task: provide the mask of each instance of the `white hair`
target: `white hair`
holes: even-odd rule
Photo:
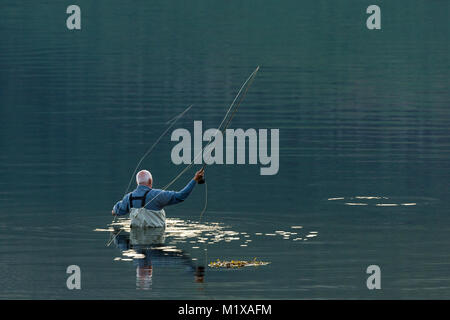
[[[153,180],[152,176],[150,172],[146,170],[140,170],[136,175],[136,181],[138,185],[145,183],[145,184],[148,183],[149,180]]]

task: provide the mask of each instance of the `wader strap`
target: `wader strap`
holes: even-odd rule
[[[133,195],[131,193],[129,199],[130,209],[133,208],[133,200],[141,200],[141,207],[144,207],[146,203],[146,197],[150,190],[147,190],[144,194],[143,196],[135,197],[131,196]]]

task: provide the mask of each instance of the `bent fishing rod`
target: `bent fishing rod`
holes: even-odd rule
[[[212,142],[213,138],[215,139],[216,135],[220,132],[223,134],[230,124],[238,109],[241,103],[245,97],[260,67],[258,66],[250,75],[242,85],[239,90],[228,109],[225,115],[213,136],[210,139],[206,146],[202,148],[198,154],[194,158],[192,162],[185,168],[173,179],[161,190],[166,190],[174,183],[188,170],[194,165],[196,159],[203,154],[205,148],[207,148]],[[205,184],[205,204],[199,218],[199,223],[201,220],[203,215],[206,211],[208,202],[208,197],[206,181],[203,176],[198,182],[200,184]],[[162,193],[160,193],[144,205],[146,206],[155,200]],[[207,164],[203,162],[202,170],[204,171]]]
[[[205,148],[212,142],[212,138],[216,138],[215,137],[219,131],[224,134],[226,130],[229,126],[239,107],[241,103],[244,99],[260,67],[258,66],[247,79],[243,84],[235,97],[219,127],[214,135],[210,139],[208,143]],[[240,97],[238,102],[234,108],[233,111],[225,124],[222,129],[221,127],[228,115],[230,111],[233,107],[238,97]],[[198,182],[200,184],[204,184],[206,179],[201,178]],[[201,171],[204,171],[207,165],[204,161]],[[240,94],[245,87],[245,89],[242,95]],[[203,154],[204,147],[202,151]]]

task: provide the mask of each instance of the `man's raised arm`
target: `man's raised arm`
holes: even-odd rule
[[[175,191],[162,191],[161,197],[158,202],[162,206],[171,205],[179,203],[185,200],[189,195],[192,191],[195,186],[196,183],[204,177],[204,169],[202,168],[201,170],[197,171],[193,179],[181,190],[177,192]]]

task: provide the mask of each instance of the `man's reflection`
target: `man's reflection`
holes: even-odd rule
[[[184,265],[189,273],[193,273],[195,282],[204,283],[205,270],[204,266],[197,266],[188,255],[181,250],[164,246],[165,238],[165,228],[131,228],[130,234],[118,231],[113,232],[115,246],[125,253],[132,250],[131,256],[136,267],[136,288],[146,290],[151,289],[152,284],[153,268],[161,266],[171,266]]]

